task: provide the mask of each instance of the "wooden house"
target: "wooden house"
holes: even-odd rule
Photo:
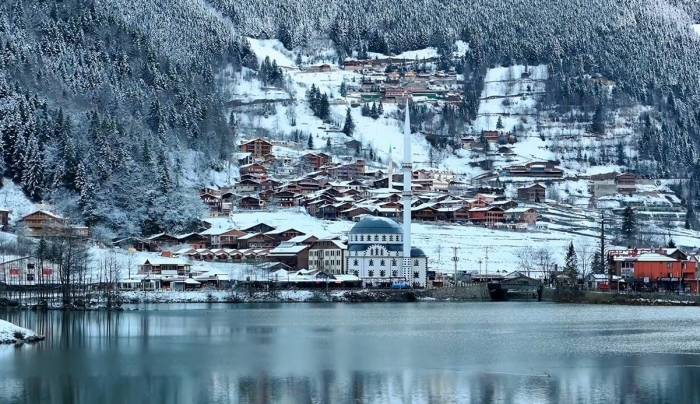
[[[518,199],[523,201],[534,202],[544,202],[546,195],[546,187],[538,183],[532,185],[524,187],[518,188],[517,191]]]
[[[255,139],[249,140],[242,143],[239,147],[239,151],[246,153],[250,153],[254,159],[257,158],[267,159],[272,153],[272,143],[263,139],[257,138]]]
[[[504,212],[502,208],[496,207],[481,207],[477,208],[473,208],[469,210],[469,219],[472,223],[486,225],[492,225],[496,223],[501,223],[505,221],[504,216]]]
[[[615,183],[617,187],[617,192],[621,194],[632,194],[636,192],[636,175],[629,173],[623,173],[615,177]]]
[[[261,209],[266,205],[262,199],[252,196],[245,196],[240,199],[238,207],[244,210],[257,210]]]

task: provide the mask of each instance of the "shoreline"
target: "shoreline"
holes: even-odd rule
[[[123,292],[117,305],[109,307],[102,301],[81,302],[69,307],[53,304],[15,304],[0,305],[0,309],[5,310],[13,309],[20,310],[123,310],[122,305],[154,304],[211,303],[242,304],[271,303],[400,303],[427,302],[492,302],[485,284],[456,288],[448,287],[436,289],[400,290],[380,289],[359,289],[326,291],[312,290],[285,290],[257,292],[227,290],[189,291],[137,291]],[[614,293],[583,291],[563,291],[545,288],[542,298],[542,302],[565,304],[623,305],[636,306],[700,306],[700,297],[696,296],[646,293]],[[510,302],[536,302],[536,299],[514,299]]]

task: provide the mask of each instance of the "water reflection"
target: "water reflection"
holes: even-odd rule
[[[700,331],[696,325],[700,315],[695,308],[634,308],[532,304],[300,305],[278,306],[176,305],[119,313],[7,312],[0,317],[47,335],[46,342],[17,350],[13,347],[0,347],[0,403],[268,403],[326,403],[405,402],[436,403],[700,402]]]

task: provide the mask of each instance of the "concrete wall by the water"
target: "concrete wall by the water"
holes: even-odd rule
[[[446,287],[430,289],[424,291],[420,293],[420,296],[425,297],[430,297],[441,300],[465,300],[486,301],[490,300],[488,289],[486,284],[471,284],[473,285],[454,287]]]

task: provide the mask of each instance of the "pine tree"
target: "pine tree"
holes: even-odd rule
[[[353,121],[350,108],[347,108],[346,113],[345,122],[342,131],[345,135],[350,137],[354,134],[355,125]]]
[[[563,271],[571,277],[574,277],[578,271],[578,261],[576,252],[572,241],[568,246],[565,258],[565,265]]]
[[[626,155],[625,153],[623,144],[619,141],[616,146],[617,165],[622,166],[626,166]]]
[[[164,195],[169,193],[173,189],[173,185],[168,167],[167,158],[164,153],[160,153],[158,157],[157,166],[156,168],[157,170],[158,177],[157,177],[160,189],[160,190]]]
[[[347,95],[347,89],[345,81],[343,81],[340,86],[339,92],[342,97],[346,97]]]
[[[591,128],[591,132],[601,135],[605,134],[605,128],[606,114],[604,104],[601,102],[599,102],[596,107],[592,121]]]
[[[297,53],[296,57],[295,62],[298,67],[301,67],[303,63],[302,61],[302,57],[300,53]]]
[[[320,98],[318,108],[318,117],[326,122],[329,118],[330,110],[330,107],[328,97],[325,93],[323,93]]]
[[[377,119],[379,115],[378,114],[377,105],[376,107],[376,102],[373,102],[372,106],[370,110],[370,115],[373,119]]]
[[[326,141],[326,150],[329,151],[331,150],[332,145],[330,137],[328,137]]]
[[[637,232],[637,226],[635,214],[634,210],[629,206],[624,209],[623,215],[621,232],[623,236],[628,243],[634,243]]]
[[[309,149],[313,149],[314,147],[313,139],[312,134],[309,134],[308,140],[307,143],[307,148]]]
[[[377,111],[379,116],[382,116],[384,114],[384,110],[382,100],[380,99]]]
[[[29,138],[26,144],[26,150],[24,155],[23,170],[21,180],[22,187],[24,191],[30,199],[37,201],[40,199],[43,189],[44,175],[43,160],[38,142],[35,136]]]
[[[490,149],[490,145],[487,138],[486,138],[484,133],[482,132],[479,137],[478,141],[480,145],[481,146],[482,146],[484,152],[488,152]]]
[[[496,125],[496,129],[503,129],[504,127],[501,116],[499,116]]]
[[[366,117],[370,116],[370,108],[368,104],[366,103],[364,103],[361,108],[361,115]]]
[[[593,256],[591,267],[593,272],[597,274],[603,274],[605,273],[605,269],[603,261],[601,258],[600,252],[596,251]]]

